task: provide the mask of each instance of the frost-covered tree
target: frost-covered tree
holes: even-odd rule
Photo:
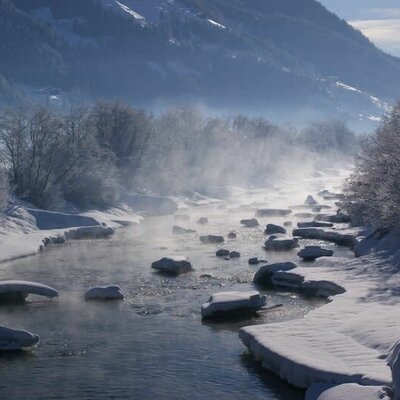
[[[384,119],[379,128],[367,139],[358,162],[355,172],[349,180],[349,202],[347,207],[352,215],[359,223],[370,223],[376,227],[391,228],[399,225],[400,221],[400,103],[393,108],[391,115]]]

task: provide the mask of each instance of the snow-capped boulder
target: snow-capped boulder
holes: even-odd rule
[[[313,206],[318,204],[318,202],[312,197],[314,196],[309,195],[304,202],[305,205]]]
[[[23,301],[31,294],[42,296],[50,298],[58,297],[58,292],[53,288],[49,286],[42,284],[34,282],[13,280],[9,280],[5,281],[0,281],[0,301],[14,301],[18,302]]]
[[[204,244],[215,244],[222,243],[224,242],[224,238],[223,236],[215,235],[202,235],[204,236],[200,236],[200,241]]]
[[[96,287],[92,288],[86,292],[84,296],[86,300],[120,300],[124,299],[124,296],[119,286],[115,285],[110,285],[112,286]]]
[[[290,262],[284,263],[277,263],[269,265],[262,266],[257,272],[254,277],[253,281],[254,283],[263,287],[268,287],[272,285],[272,279],[273,275],[277,272],[284,271],[289,271],[294,269],[298,266],[294,263]]]
[[[282,237],[274,237],[272,236],[266,241],[264,245],[264,249],[268,251],[285,251],[293,249],[297,247],[298,247],[298,241],[296,238]]]
[[[177,225],[174,225],[172,229],[172,233],[176,235],[180,235],[196,233],[196,231],[192,229],[185,228]]]
[[[278,225],[272,224],[268,224],[266,227],[265,231],[264,233],[268,235],[281,234],[286,234],[286,229]]]
[[[248,314],[254,313],[266,305],[266,296],[261,295],[257,291],[245,292],[227,292],[215,293],[210,297],[209,301],[202,305],[201,310],[201,314],[203,318],[209,318],[225,316],[235,314]]]
[[[152,268],[158,271],[166,274],[175,276],[192,271],[193,269],[191,264],[186,257],[182,256],[176,256],[174,257],[165,257],[157,261],[152,263]]]
[[[292,212],[292,210],[286,209],[258,209],[256,213],[256,216],[261,217],[280,217],[290,215]]]
[[[8,327],[0,326],[0,351],[14,351],[19,350],[37,345],[40,340],[39,336],[26,331],[13,329]]]
[[[391,391],[388,387],[380,386],[364,386],[353,383],[348,383],[335,386],[319,383],[313,383],[306,393],[305,400],[391,400]]]
[[[332,250],[324,249],[319,246],[307,246],[298,253],[298,256],[304,260],[305,261],[313,261],[319,258],[324,257],[332,257],[334,252]]]
[[[248,228],[258,227],[259,225],[259,223],[257,219],[253,218],[251,219],[243,219],[239,222],[243,225]]]

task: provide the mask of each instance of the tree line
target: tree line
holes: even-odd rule
[[[251,118],[241,115],[222,117],[209,116],[195,108],[173,108],[156,116],[144,110],[119,102],[99,102],[93,105],[74,107],[68,112],[64,113],[43,107],[5,109],[0,112],[0,155],[4,185],[0,184],[0,191],[9,187],[13,194],[42,208],[59,209],[69,204],[82,208],[103,208],[116,203],[121,193],[132,191],[165,195],[191,193],[195,191],[207,194],[213,188],[231,185],[263,185],[277,175],[287,173],[289,159],[293,161],[300,157],[315,160],[311,153],[329,156],[355,151],[358,141],[356,135],[339,122],[316,123],[299,131],[289,127],[280,127],[262,118]]]

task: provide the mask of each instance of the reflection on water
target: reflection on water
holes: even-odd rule
[[[303,398],[303,393],[288,386],[262,369],[246,352],[238,337],[238,327],[303,317],[308,311],[322,304],[321,301],[306,299],[290,293],[267,293],[269,306],[282,304],[283,306],[248,319],[225,322],[201,323],[200,306],[214,292],[224,290],[246,290],[252,288],[251,281],[257,267],[247,265],[248,257],[268,258],[270,262],[296,260],[296,251],[277,255],[265,254],[261,247],[264,239],[263,228],[246,230],[237,222],[243,217],[233,213],[213,214],[211,209],[202,208],[191,220],[196,221],[199,216],[207,216],[211,222],[207,227],[185,222],[201,233],[225,234],[236,229],[239,239],[225,243],[224,247],[242,252],[242,258],[228,261],[214,257],[216,246],[200,245],[197,235],[171,237],[171,227],[175,222],[172,217],[154,218],[140,226],[120,231],[112,240],[75,243],[48,250],[38,256],[20,260],[3,265],[0,270],[0,279],[21,279],[39,281],[55,287],[60,293],[60,298],[54,301],[44,301],[33,298],[25,305],[0,307],[0,324],[29,330],[41,336],[40,347],[32,352],[6,354],[0,356],[0,392],[3,399],[189,399],[283,399],[287,400]],[[150,271],[151,262],[168,254],[183,254],[189,257],[195,269],[193,273],[176,278],[166,277]],[[83,294],[88,288],[101,284],[119,284],[127,296],[124,302],[99,303],[83,301]]]

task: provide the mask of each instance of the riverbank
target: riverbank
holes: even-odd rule
[[[344,225],[343,233],[351,233],[355,237],[353,250],[358,257],[350,260],[336,257],[322,258],[311,263],[299,262],[297,268],[291,269],[290,273],[280,272],[280,284],[285,281],[285,273],[290,284],[294,273],[299,281],[308,282],[322,290],[332,284],[345,288],[345,293],[331,297],[331,302],[311,312],[302,319],[286,322],[241,328],[239,335],[243,342],[264,367],[292,385],[301,388],[308,389],[307,400],[326,399],[341,399],[348,388],[347,398],[354,398],[356,391],[363,400],[382,398],[389,398],[390,391],[383,387],[392,387],[392,373],[387,361],[396,342],[400,337],[400,325],[398,321],[400,279],[396,235],[389,235],[382,238],[357,236],[357,230],[348,230]],[[346,383],[357,384],[338,388],[335,392],[329,387]],[[314,244],[326,246],[326,242],[317,240]],[[325,387],[316,389],[316,385],[326,383]],[[365,390],[364,386],[369,386],[370,390]]]

